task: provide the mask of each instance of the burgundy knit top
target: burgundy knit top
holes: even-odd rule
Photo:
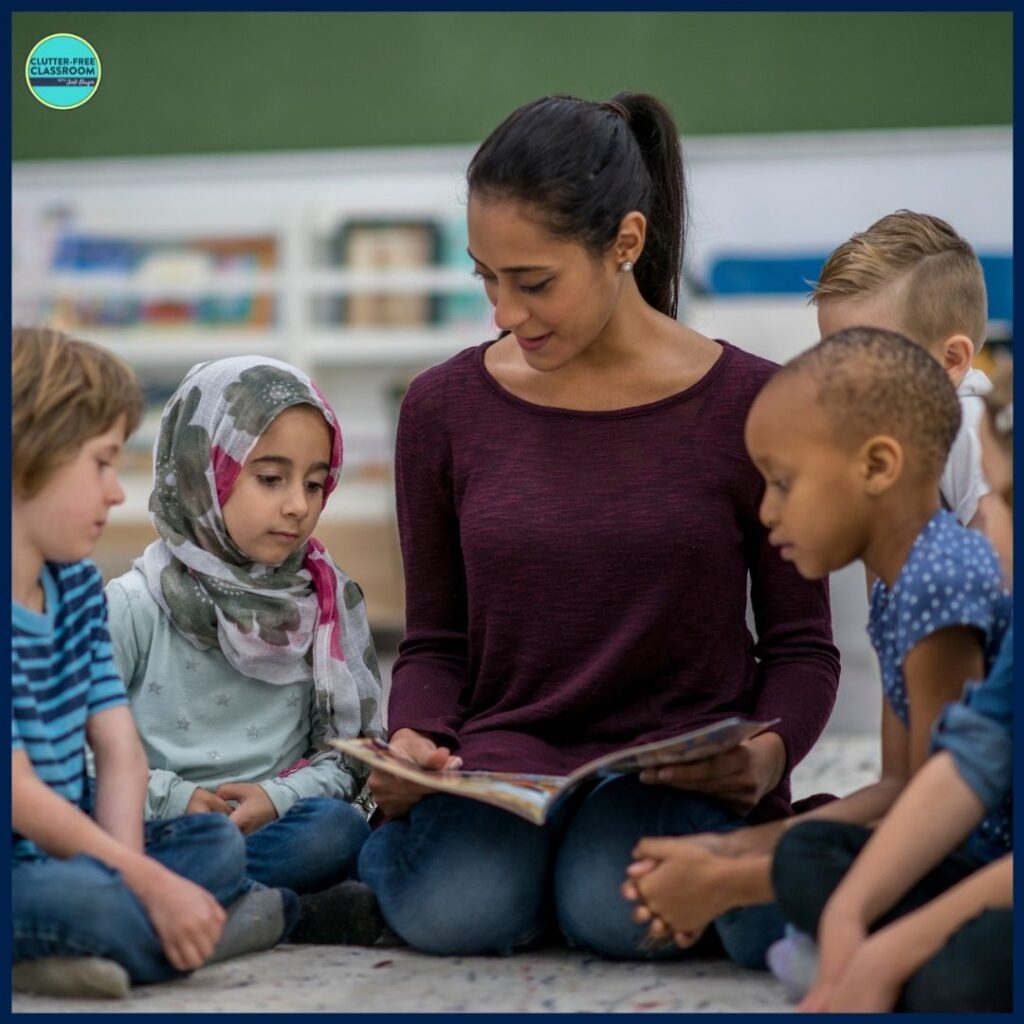
[[[415,378],[402,404],[396,450],[397,508],[406,581],[406,631],[393,672],[388,729],[415,728],[458,750],[466,768],[563,774],[616,748],[677,733],[733,714],[782,719],[776,728],[788,752],[785,778],[751,815],[756,820],[790,814],[789,770],[805,756],[825,726],[837,692],[840,659],[832,642],[827,582],[806,582],[771,547],[757,514],[764,483],[744,450],[743,429],[748,407],[776,365],[723,342],[723,353],[700,381],[683,391],[650,404],[613,411],[576,411],[537,405],[509,393],[485,368],[486,344],[466,350]],[[748,579],[757,640],[748,629],[746,610]]]

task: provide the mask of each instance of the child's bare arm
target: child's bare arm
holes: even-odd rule
[[[801,822],[812,820],[833,821],[872,826],[887,813],[905,787],[909,777],[908,732],[887,701],[883,703],[881,721],[881,769],[879,781],[861,788],[842,798],[820,806],[804,814],[784,820],[781,824],[787,829]]]
[[[903,668],[909,711],[909,767],[911,775],[922,767],[930,754],[932,728],[944,706],[961,699],[965,683],[969,680],[981,680],[985,674],[982,644],[978,630],[960,625],[942,629],[932,633],[915,646],[906,657]]]
[[[146,757],[129,708],[123,705],[104,710],[89,717],[86,726],[86,737],[95,757],[96,767],[96,795],[94,817],[99,826],[130,849],[140,853],[144,852],[143,816],[148,777]]]
[[[12,752],[12,828],[55,858],[66,859],[80,853],[87,853],[120,872],[125,883],[138,897],[159,937],[167,959],[176,969],[184,971],[198,968],[208,959],[220,935],[226,915],[215,899],[206,890],[175,874],[156,861],[129,847],[108,833],[84,813],[47,786],[36,774],[24,749]]]

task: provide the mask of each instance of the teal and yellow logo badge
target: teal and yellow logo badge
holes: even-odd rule
[[[58,33],[44,38],[33,47],[26,62],[26,79],[30,90],[38,101],[51,108],[61,110],[73,109],[86,103],[93,95],[98,87],[101,76],[100,60],[95,50],[84,38],[68,33]]]

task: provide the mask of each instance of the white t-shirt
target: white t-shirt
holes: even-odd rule
[[[965,527],[975,516],[980,498],[991,490],[983,475],[981,465],[981,453],[978,428],[984,409],[983,395],[991,391],[993,384],[981,370],[970,369],[963,379],[957,391],[961,407],[961,425],[949,454],[939,487],[942,499]]]

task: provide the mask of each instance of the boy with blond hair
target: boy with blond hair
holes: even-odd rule
[[[984,407],[983,398],[992,388],[988,376],[971,365],[985,341],[987,324],[987,297],[982,267],[971,245],[945,221],[931,215],[901,209],[882,218],[835,249],[825,263],[810,299],[817,307],[821,337],[849,327],[866,326],[894,330],[916,342],[942,365],[957,391],[962,413],[961,425],[938,486],[944,504],[964,524],[983,531],[993,540],[1005,568],[1008,564],[1012,525],[1004,507],[994,500],[982,471],[978,430]]]
[[[87,561],[114,506],[124,501],[116,466],[127,437],[138,424],[143,404],[138,381],[126,365],[102,349],[48,329],[14,329],[12,341],[12,859],[13,989],[78,996],[122,996],[130,984],[162,981],[195,969],[210,960],[275,944],[297,912],[295,895],[277,890],[248,891],[244,843],[236,828],[221,815],[195,815],[143,825],[148,767],[112,657],[102,583],[96,567]],[[86,742],[95,756],[95,788],[86,777]]]

